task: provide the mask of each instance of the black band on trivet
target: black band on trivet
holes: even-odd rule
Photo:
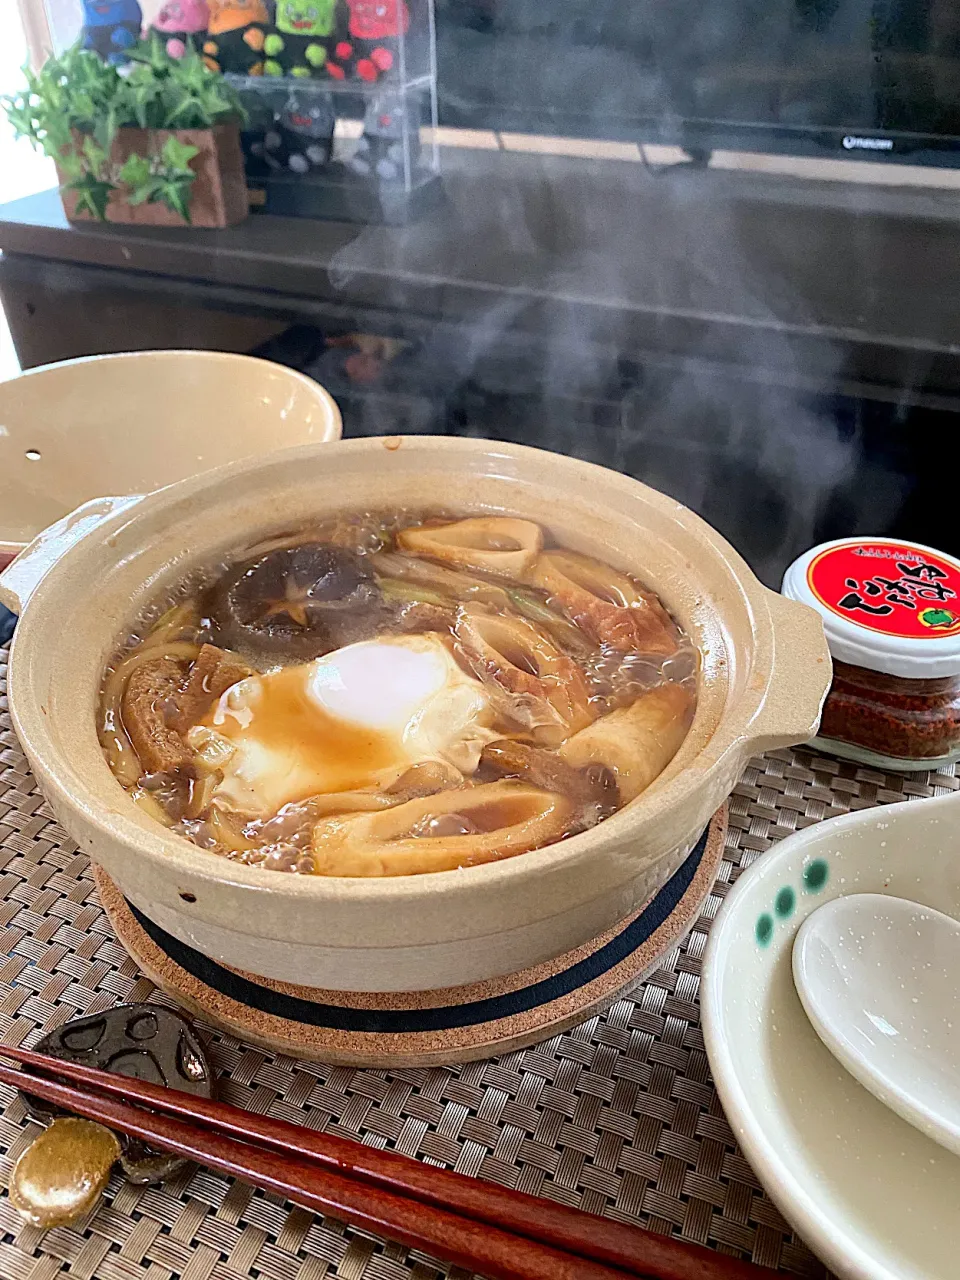
[[[203,984],[238,1003],[279,1018],[334,1030],[387,1034],[432,1032],[506,1019],[563,998],[606,973],[640,947],[666,921],[691,884],[706,849],[709,827],[681,866],[636,918],[601,948],[560,973],[517,990],[481,1000],[432,1008],[398,1010],[349,1007],[314,1001],[273,990],[224,967],[164,931],[128,901],[128,905],[139,925],[171,961]]]

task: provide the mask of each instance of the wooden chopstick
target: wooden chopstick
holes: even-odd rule
[[[253,1146],[173,1117],[147,1112],[115,1098],[89,1093],[78,1087],[0,1065],[0,1081],[44,1098],[69,1111],[94,1120],[223,1173],[243,1179],[321,1213],[333,1215],[349,1223],[497,1280],[626,1280],[624,1272],[399,1195],[325,1169],[312,1161]]]
[[[61,1062],[31,1051],[0,1046],[0,1053],[47,1074],[84,1082],[105,1093],[140,1102],[163,1113],[188,1119],[225,1135],[284,1153],[292,1153],[374,1186],[588,1259],[622,1269],[632,1275],[665,1280],[757,1280],[764,1272],[751,1264],[688,1244],[422,1163],[392,1151],[382,1151],[351,1140],[317,1132],[276,1119],[140,1081],[120,1078],[80,1064]],[[33,1078],[16,1081],[29,1091]]]

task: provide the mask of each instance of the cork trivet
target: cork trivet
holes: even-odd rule
[[[470,1061],[525,1048],[577,1024],[633,990],[688,933],[714,883],[723,855],[728,816],[724,805],[672,879],[639,910],[595,940],[546,963],[498,979],[444,990],[379,994],[327,991],[274,981],[220,965],[170,935],[130,905],[102,869],[93,868],[102,903],[120,941],[149,979],[189,1010],[245,1040],[285,1054],[342,1065],[381,1068],[428,1066]]]

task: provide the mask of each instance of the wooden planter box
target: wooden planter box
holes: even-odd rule
[[[224,227],[240,222],[249,214],[249,203],[239,129],[237,124],[223,124],[208,130],[176,130],[173,136],[184,143],[197,147],[200,153],[189,163],[197,174],[191,193],[190,214],[192,227]],[[122,190],[112,192],[107,210],[108,222],[158,226],[187,226],[179,215],[161,203],[128,205]],[[159,153],[172,131],[123,128],[118,133],[111,151],[111,161],[121,167],[131,153],[146,155]],[[88,212],[77,212],[77,193],[63,188],[61,193],[66,214],[70,221],[96,221]],[[61,183],[69,180],[60,172]]]

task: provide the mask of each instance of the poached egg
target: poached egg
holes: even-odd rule
[[[494,713],[482,683],[462,670],[438,634],[383,637],[353,644],[312,661],[249,677],[228,689],[187,737],[189,746],[216,751],[224,777],[213,792],[215,802],[250,817],[270,817],[283,806],[315,795],[390,785],[411,766],[426,761],[443,761],[466,775],[475,771],[483,745],[498,736],[492,727]]]

